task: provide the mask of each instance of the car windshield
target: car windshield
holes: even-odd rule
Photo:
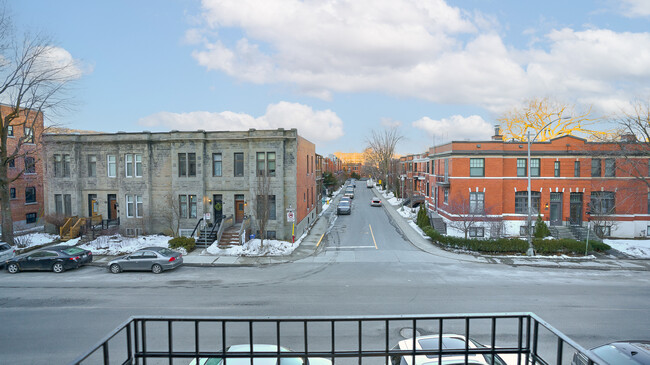
[[[351,204],[349,202],[345,201],[346,202],[341,202],[340,201],[339,206],[345,206],[343,207],[348,206]]]
[[[75,247],[71,247],[63,250],[61,251],[69,255],[77,255],[83,253],[85,250]]]
[[[158,252],[163,255],[166,256],[172,256],[176,253],[172,250],[167,248],[163,248],[158,251]]]
[[[5,243],[0,243],[0,250],[6,250],[11,248],[11,246]]]
[[[609,344],[610,345],[605,345],[592,350],[595,354],[607,363],[611,364],[626,365],[639,365],[645,362],[639,362],[640,359],[634,358],[630,356],[630,354],[623,352],[613,345]]]

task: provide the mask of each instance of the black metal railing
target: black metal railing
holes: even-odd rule
[[[205,218],[200,218],[194,228],[190,236],[190,237],[194,237],[197,230],[200,224],[203,220]]]
[[[98,220],[88,217],[84,226],[82,226],[80,232],[80,236],[83,237],[89,235],[94,239],[101,235],[106,234],[109,230],[113,229],[117,230],[120,225],[120,218],[110,219],[102,219]]]
[[[160,363],[188,363],[193,360],[197,363],[208,358],[226,359],[247,358],[260,358],[327,358],[334,364],[374,364],[397,365],[401,363],[416,364],[438,360],[438,364],[453,357],[467,364],[479,357],[490,365],[503,361],[509,364],[569,364],[574,356],[579,355],[588,364],[598,364],[602,361],[533,313],[504,313],[496,314],[336,317],[270,317],[248,318],[138,316],[132,317],[110,333],[92,348],[75,360],[72,364],[99,363],[135,364]],[[441,345],[444,338],[450,334],[462,339],[464,346],[448,348]],[[272,351],[256,351],[251,344],[270,344],[276,346]],[[438,342],[437,346],[416,346],[416,341],[423,340],[421,336],[429,336],[430,344]],[[229,346],[247,344],[248,351],[228,352]],[[293,350],[286,352],[280,348]]]

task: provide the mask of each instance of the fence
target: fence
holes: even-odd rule
[[[73,364],[97,363],[104,364],[203,364],[208,359],[224,359],[224,365],[230,360],[234,364],[243,364],[240,359],[249,359],[243,363],[253,365],[253,359],[271,358],[282,364],[281,359],[308,359],[315,364],[329,363],[346,365],[383,364],[387,365],[442,364],[454,359],[466,364],[475,364],[478,358],[488,364],[570,364],[574,354],[582,354],[589,364],[603,363],[588,351],[532,313],[505,313],[501,314],[481,314],[410,316],[316,317],[303,318],[291,317],[265,317],[261,318],[173,317],[144,316],[132,317],[108,335],[87,352],[75,360]],[[441,345],[448,334],[457,334],[464,345],[453,347]],[[248,344],[237,352],[227,351],[231,346]],[[257,348],[258,344],[268,344],[262,352]],[[424,336],[428,336],[428,346],[423,345]],[[285,347],[293,352],[284,352]]]

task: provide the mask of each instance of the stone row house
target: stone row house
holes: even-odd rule
[[[314,144],[299,136],[296,129],[259,130],[251,129],[247,131],[188,131],[88,134],[44,134],[45,184],[45,210],[47,214],[86,217],[101,215],[103,219],[120,220],[120,232],[127,235],[138,235],[176,232],[182,235],[189,235],[202,217],[209,223],[231,214],[237,223],[242,222],[245,216],[251,216],[254,233],[256,229],[256,197],[266,189],[268,193],[269,220],[266,229],[268,238],[291,240],[293,228],[296,238],[317,218],[316,154]],[[264,180],[268,178],[268,188],[261,189]],[[296,222],[289,222],[289,213],[293,213]]]

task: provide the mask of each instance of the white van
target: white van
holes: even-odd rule
[[[368,188],[372,188],[374,184],[372,180],[372,179],[369,178],[366,182],[367,189]]]

